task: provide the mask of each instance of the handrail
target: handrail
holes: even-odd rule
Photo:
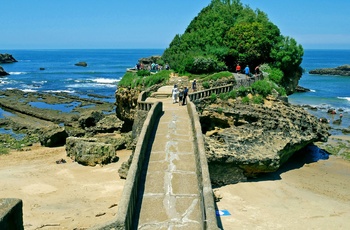
[[[257,76],[256,76],[246,79],[240,79],[236,80],[236,84],[229,84],[222,86],[220,86],[203,90],[195,92],[189,93],[188,96],[189,97],[191,101],[198,100],[198,99],[210,97],[213,93],[217,94],[226,93],[238,88],[242,86],[246,87],[250,86],[255,82],[263,79],[263,75],[261,74]]]

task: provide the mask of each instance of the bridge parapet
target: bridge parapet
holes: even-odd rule
[[[263,79],[263,75],[261,73],[260,75],[245,79],[236,79],[236,84],[230,84],[222,86],[211,88],[195,92],[189,93],[188,95],[191,101],[198,100],[198,99],[210,97],[213,93],[217,94],[226,93],[238,88],[242,86],[244,87],[248,87],[252,85],[255,82]]]
[[[137,106],[138,110],[149,111],[150,111],[152,107],[154,104],[154,102],[146,102],[147,97],[147,93],[144,91],[142,91],[139,95],[137,102]]]

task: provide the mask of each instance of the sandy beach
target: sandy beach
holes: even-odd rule
[[[23,216],[25,229],[85,229],[112,220],[116,215],[120,198],[125,180],[120,180],[117,171],[121,164],[128,158],[130,151],[118,151],[119,161],[110,165],[92,167],[82,166],[66,157],[65,148],[46,148],[38,146],[34,146],[27,151],[15,152],[5,155],[0,155],[0,198],[19,198],[23,200]],[[266,176],[243,183],[228,185],[215,190],[223,197],[217,204],[219,210],[227,210],[231,215],[219,217],[222,229],[350,229],[350,163],[338,157],[330,156],[329,160],[321,160],[317,162],[309,163],[303,158],[294,158],[277,172]],[[61,164],[55,162],[61,159],[65,159],[67,163]]]
[[[0,155],[0,179],[1,183],[0,192],[0,198],[18,198],[23,200],[23,214],[24,228],[29,230],[34,229],[86,229],[113,219],[116,215],[118,207],[117,205],[122,192],[125,180],[119,179],[118,170],[122,162],[126,161],[132,151],[118,151],[119,161],[108,165],[91,167],[79,165],[66,156],[65,147],[54,148],[32,147],[30,151],[12,152],[6,155]],[[67,163],[57,165],[56,160],[64,159]]]

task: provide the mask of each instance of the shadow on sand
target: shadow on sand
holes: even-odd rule
[[[320,160],[325,160],[329,159],[329,153],[322,149],[321,149],[315,145],[308,145],[308,146],[302,149],[297,152],[283,165],[276,171],[270,173],[262,174],[255,178],[250,179],[249,178],[247,182],[253,182],[271,180],[280,180],[281,176],[280,175],[288,171],[300,168],[304,166],[306,164],[308,164],[316,162]]]

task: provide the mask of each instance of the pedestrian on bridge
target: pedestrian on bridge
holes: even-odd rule
[[[177,103],[178,101],[178,94],[179,92],[176,84],[175,84],[173,89],[172,90],[172,95],[173,103]]]
[[[188,88],[185,86],[183,93],[182,105],[185,105],[186,103],[186,98],[188,94]]]

